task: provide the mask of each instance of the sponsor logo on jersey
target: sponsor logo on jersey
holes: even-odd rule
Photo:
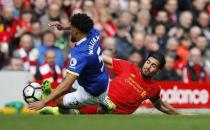
[[[140,98],[144,98],[147,94],[147,92],[136,82],[133,78],[129,76],[129,77],[125,79],[125,83],[128,84],[130,85],[128,86],[130,86],[142,97]]]

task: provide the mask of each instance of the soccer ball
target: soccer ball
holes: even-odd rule
[[[42,92],[41,85],[37,83],[31,83],[27,85],[23,90],[23,96],[24,100],[28,103],[31,103],[36,101],[40,101],[41,99]]]

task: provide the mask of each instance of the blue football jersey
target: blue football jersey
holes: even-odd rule
[[[108,74],[104,68],[104,64],[103,60],[101,56],[101,48],[99,35],[100,35],[99,31],[95,29],[92,29],[85,38],[84,38],[75,44],[75,46],[71,51],[71,57],[70,64],[67,70],[68,73],[75,75],[79,76],[78,77],[77,81],[86,91],[95,96],[97,96],[101,94],[106,91],[108,85],[109,79],[109,78]]]

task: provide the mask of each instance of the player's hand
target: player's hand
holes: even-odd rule
[[[53,21],[53,22],[48,23],[48,26],[52,28],[56,27],[58,30],[63,30],[64,28],[61,24],[61,23],[57,21]]]
[[[29,109],[34,110],[40,110],[41,109],[45,106],[45,102],[43,101],[35,101],[37,102],[30,103],[28,106]]]

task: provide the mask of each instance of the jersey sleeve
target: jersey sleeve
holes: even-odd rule
[[[161,89],[160,86],[156,86],[158,87],[154,90],[154,93],[152,97],[150,97],[150,100],[156,100],[160,98],[160,93]]]
[[[76,54],[72,53],[71,56],[71,58],[69,66],[67,69],[67,73],[74,75],[79,76],[82,71],[86,65],[87,64],[87,60],[85,56],[81,54]]]
[[[126,68],[129,68],[132,64],[129,62],[125,60],[117,59],[112,59],[113,65],[112,71],[116,73],[116,74],[124,71],[128,69]]]

